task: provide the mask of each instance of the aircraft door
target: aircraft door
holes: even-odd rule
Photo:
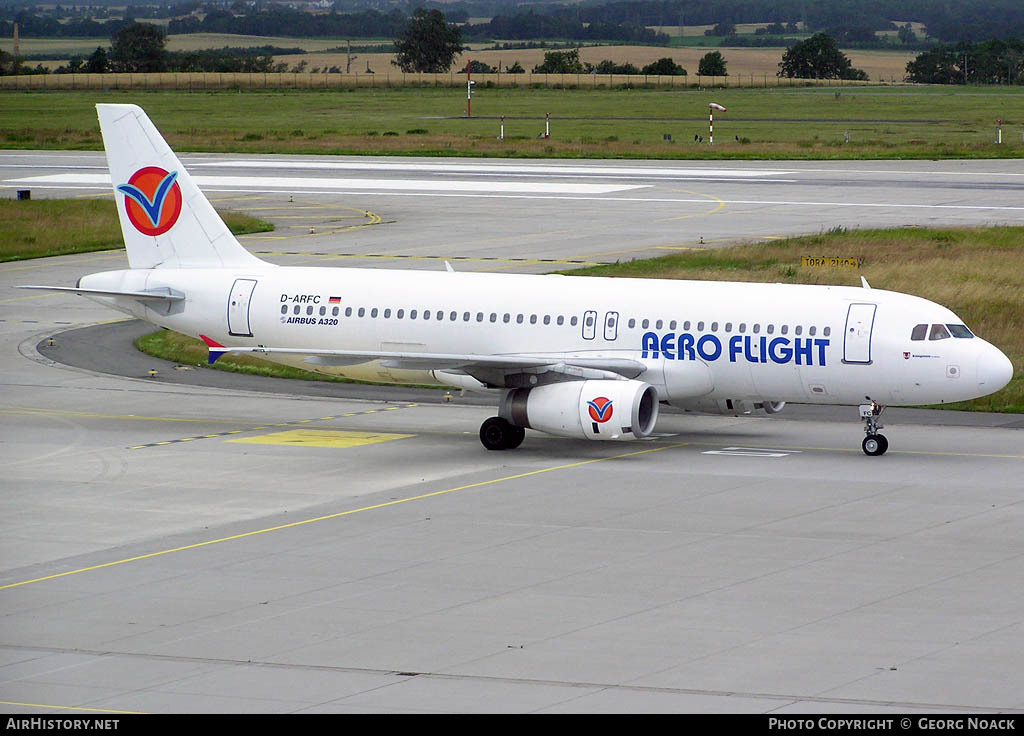
[[[618,316],[618,312],[607,312],[605,316],[604,327],[604,339],[607,341],[613,341],[617,338]]]
[[[851,304],[849,307],[844,336],[844,355],[843,362],[850,364],[868,364],[872,363],[871,350],[871,340],[877,304]]]
[[[593,340],[596,335],[597,312],[593,310],[589,310],[584,313],[583,318],[582,335],[585,340]]]
[[[235,280],[229,295],[227,316],[229,334],[233,336],[252,337],[249,317],[251,298],[257,283],[254,279],[240,279]]]

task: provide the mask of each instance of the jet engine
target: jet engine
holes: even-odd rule
[[[657,390],[648,383],[635,380],[587,380],[562,382],[530,388],[514,389],[507,393],[499,409],[499,416],[513,425],[533,429],[558,436],[596,440],[629,440],[646,437],[654,430],[659,408]]]

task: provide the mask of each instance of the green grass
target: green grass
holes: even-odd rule
[[[365,381],[357,381],[339,376],[317,373],[263,360],[252,356],[225,354],[212,366],[208,366],[208,348],[202,341],[170,330],[162,329],[136,339],[133,344],[139,350],[149,355],[179,364],[243,374],[264,376],[277,378],[376,385],[392,385]],[[436,385],[403,384],[407,387],[439,389],[444,387]]]
[[[946,306],[958,314],[975,333],[1000,348],[1014,364],[1014,377],[1004,389],[987,397],[941,407],[951,409],[1024,413],[1024,227],[997,227],[930,229],[844,230],[768,242],[689,251],[659,258],[574,270],[571,275],[822,284],[859,285],[862,274],[873,287],[914,294]],[[865,259],[860,270],[802,268],[801,256],[853,257]]]
[[[50,200],[35,200],[23,201],[0,198],[0,262],[122,248],[123,242],[116,209],[111,199]],[[270,223],[236,212],[219,212],[235,235],[274,230]]]
[[[876,87],[735,89],[569,89],[478,88],[473,99],[473,119],[465,118],[465,94],[458,88],[376,88],[372,89],[256,91],[1,91],[0,148],[101,149],[101,142],[94,107],[95,102],[133,102],[143,106],[174,148],[187,151],[445,155],[449,156],[782,159],[818,159],[1024,157],[1020,129],[1024,122],[1024,88]],[[716,116],[716,146],[694,144],[694,134],[707,137],[707,104],[712,98],[729,110]],[[552,113],[551,140],[540,140],[546,111]],[[995,145],[995,119],[1003,120],[1003,145]],[[505,115],[505,141],[496,141],[499,115]]]

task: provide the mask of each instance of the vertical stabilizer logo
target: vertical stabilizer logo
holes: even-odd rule
[[[148,236],[157,236],[167,232],[176,222],[182,209],[182,196],[180,188],[176,180],[179,172],[170,172],[158,167],[150,166],[139,169],[131,176],[127,184],[117,185],[117,190],[125,195],[124,204],[128,218],[138,231]]]
[[[599,397],[587,402],[590,418],[596,423],[605,423],[611,419],[613,412],[613,402],[609,399],[605,397]]]

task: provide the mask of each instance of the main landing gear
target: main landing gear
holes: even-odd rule
[[[484,447],[489,450],[505,450],[517,448],[523,441],[525,437],[525,428],[513,425],[502,417],[491,417],[483,422],[480,429],[480,439]]]
[[[865,422],[865,430],[866,436],[862,443],[862,448],[865,454],[871,456],[880,456],[886,453],[888,446],[888,439],[877,431],[884,427],[878,420],[885,407],[871,400],[871,404],[859,405],[860,415]]]

